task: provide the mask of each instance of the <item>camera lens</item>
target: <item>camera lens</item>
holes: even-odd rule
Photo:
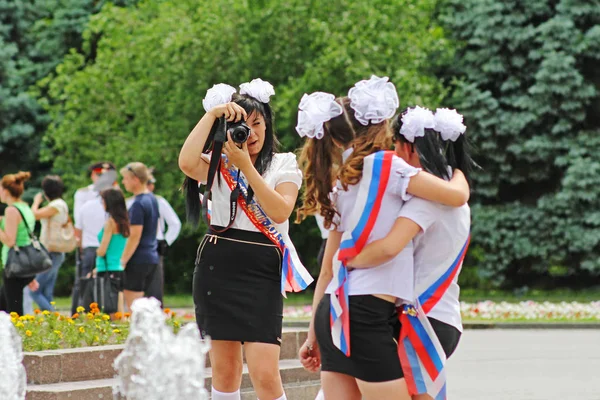
[[[239,122],[228,125],[228,131],[230,134],[233,141],[240,144],[246,142],[248,138],[250,133],[250,129],[244,121]]]

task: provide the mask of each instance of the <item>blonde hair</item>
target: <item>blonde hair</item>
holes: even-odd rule
[[[120,171],[121,175],[123,175],[127,172],[131,174],[137,178],[141,183],[145,185],[149,180],[151,175],[149,170],[146,165],[140,162],[132,162],[123,167]]]

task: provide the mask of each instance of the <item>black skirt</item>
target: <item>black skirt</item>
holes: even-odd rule
[[[402,378],[403,374],[398,354],[394,327],[398,319],[396,309],[394,304],[370,295],[363,295],[349,296],[350,320],[350,357],[346,357],[333,343],[330,324],[330,295],[325,295],[317,308],[315,318],[315,332],[321,354],[322,371],[342,373],[367,382],[384,382]]]
[[[283,303],[281,292],[281,270],[282,258],[280,250],[262,233],[234,229],[230,229],[223,233],[210,233],[205,236],[198,249],[193,281],[193,292],[197,323],[203,336],[210,336],[212,340],[220,340],[246,342],[260,342],[280,345],[282,333]]]

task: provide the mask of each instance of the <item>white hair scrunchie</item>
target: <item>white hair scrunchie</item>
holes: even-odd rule
[[[435,130],[440,133],[441,136],[444,141],[450,140],[454,142],[458,139],[458,137],[466,131],[466,127],[463,123],[463,116],[454,109],[442,108],[437,108],[435,115]]]
[[[409,108],[405,114],[401,116],[402,125],[399,132],[410,142],[413,143],[416,137],[423,137],[425,134],[425,129],[434,129],[435,125],[434,115],[432,111],[426,108],[423,108],[419,106],[415,106],[414,108]]]
[[[231,102],[232,96],[236,91],[235,87],[222,83],[215,85],[207,91],[206,95],[202,102],[204,109],[208,112],[213,108],[218,105],[227,103]]]
[[[296,130],[301,137],[307,137],[321,139],[324,134],[324,123],[342,114],[343,110],[341,105],[335,101],[335,95],[323,92],[315,92],[309,95],[304,94],[299,105],[298,120]]]
[[[270,83],[259,78],[251,80],[253,81],[245,83],[240,85],[240,94],[249,96],[254,98],[263,103],[269,103],[270,97],[275,94],[274,87]]]
[[[368,80],[363,80],[355,84],[350,90],[348,94],[351,108],[355,111],[355,117],[362,125],[375,124],[380,123],[392,117],[399,106],[399,99],[394,84],[390,82],[388,77],[378,77],[374,75]]]

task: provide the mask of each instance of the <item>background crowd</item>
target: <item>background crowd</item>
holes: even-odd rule
[[[72,288],[72,314],[76,313],[79,306],[89,307],[89,300],[97,301],[97,297],[87,298],[83,285],[92,277],[103,276],[113,284],[106,290],[114,290],[118,298],[118,307],[109,313],[122,312],[130,307],[134,300],[142,296],[155,297],[162,302],[164,287],[164,258],[167,248],[179,235],[182,224],[170,204],[162,197],[153,194],[156,181],[150,169],[140,162],[129,163],[120,170],[125,194],[121,189],[115,165],[109,161],[91,164],[88,170],[91,184],[76,191],[74,196],[73,223],[68,205],[63,198],[64,186],[62,179],[55,175],[45,176],[42,181],[42,191],[36,194],[30,207],[22,198],[26,182],[32,177],[28,171],[4,175],[0,185],[0,200],[6,207],[0,223],[0,240],[2,244],[2,263],[5,264],[9,249],[15,246],[26,246],[32,242],[28,230],[34,231],[35,221],[40,221],[40,241],[50,253],[52,268],[31,278],[8,278],[5,273],[0,296],[0,309],[20,314],[33,314],[33,301],[42,310],[54,311],[54,290],[61,267],[65,260],[65,253],[74,253],[76,262],[75,275],[67,278]],[[125,192],[132,196],[126,199]]]

